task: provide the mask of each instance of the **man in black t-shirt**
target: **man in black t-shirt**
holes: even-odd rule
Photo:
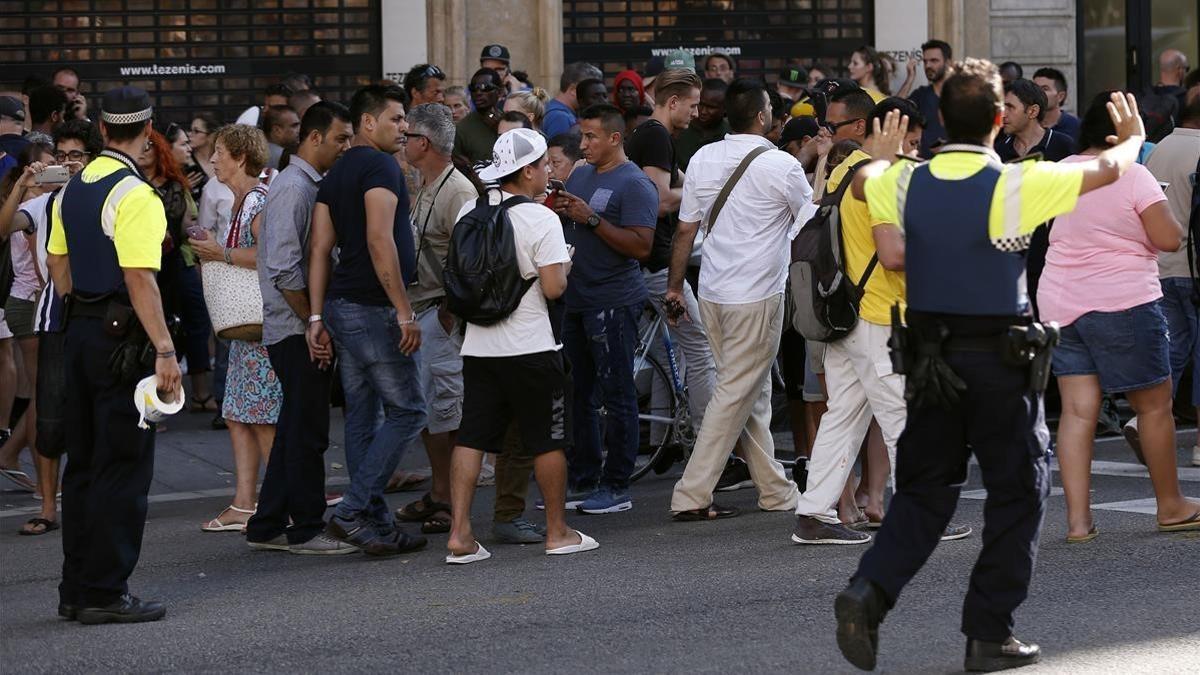
[[[355,128],[353,144],[321,182],[312,218],[309,287],[311,312],[307,336],[312,353],[320,353],[334,340],[345,397],[345,455],[351,482],[328,524],[326,533],[373,555],[394,555],[424,547],[426,539],[399,531],[382,493],[402,454],[426,426],[426,407],[416,361],[422,335],[405,288],[416,279],[416,260],[409,214],[409,198],[401,171],[393,156],[406,138],[407,126],[403,90],[374,85],[362,88],[352,98],[351,113]],[[336,243],[340,250],[337,266],[330,272],[331,253]],[[379,407],[383,409],[383,423],[377,424]]]
[[[660,314],[665,316],[664,303],[672,243],[682,194],[683,174],[678,169],[672,136],[688,126],[698,113],[702,81],[693,71],[681,69],[668,69],[657,77],[655,92],[656,105],[652,117],[634,130],[627,143],[627,153],[630,160],[637,164],[656,186],[659,198],[659,214],[649,259],[643,265],[650,300]],[[697,432],[712,393],[715,371],[707,336],[702,325],[695,293],[685,280],[683,293],[691,320],[670,328],[672,338],[682,353],[693,425]]]
[[[1031,80],[1018,79],[1005,86],[1003,122],[1003,134],[995,138],[994,149],[1002,161],[1006,162],[1037,153],[1046,161],[1056,162],[1076,153],[1076,141],[1066,134],[1054,129],[1045,129],[1041,124],[1048,106],[1045,92]]]

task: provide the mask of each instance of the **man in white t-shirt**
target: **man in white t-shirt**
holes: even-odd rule
[[[572,554],[599,548],[597,541],[565,525],[567,466],[565,450],[571,439],[570,398],[571,389],[560,342],[553,331],[547,301],[559,298],[566,289],[570,257],[558,217],[547,207],[530,201],[511,206],[506,212],[513,231],[517,262],[523,279],[535,279],[515,310],[502,321],[488,326],[467,323],[462,347],[464,396],[462,418],[451,463],[451,526],[446,563],[463,564],[484,560],[492,555],[474,539],[470,521],[471,506],[484,452],[500,453],[510,424],[515,420],[520,430],[522,451],[535,455],[534,472],[545,503],[547,529],[545,539],[546,555]],[[488,199],[493,205],[517,196],[531,199],[544,193],[549,179],[546,141],[538,132],[518,128],[501,135],[494,146],[493,163],[478,174],[483,181],[499,181],[499,191],[489,191]],[[464,205],[458,216],[459,228],[463,217],[479,205],[476,201]]]
[[[731,446],[738,444],[759,494],[758,508],[770,511],[791,511],[797,503],[798,490],[775,458],[771,430],[771,368],[779,348],[783,319],[783,300],[791,240],[811,208],[812,191],[799,162],[764,138],[772,123],[770,100],[762,82],[740,78],[727,88],[725,103],[731,131],[724,140],[704,146],[692,158],[685,178],[664,304],[675,322],[687,314],[682,294],[684,277],[697,229],[703,221],[706,225],[699,289],[700,312],[717,368],[716,382],[693,452],[673,494],[670,508],[677,520],[708,520],[736,516],[739,510],[713,504],[713,495]],[[744,171],[714,220],[714,211],[720,194],[740,166]],[[759,154],[743,164],[753,151]]]

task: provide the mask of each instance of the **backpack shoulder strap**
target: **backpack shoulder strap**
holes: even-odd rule
[[[848,171],[837,189],[831,196],[833,205],[840,207],[840,203],[845,193],[849,188],[857,171],[874,160],[864,159],[853,165]],[[878,251],[872,255],[865,272],[856,284],[857,293],[860,298],[863,291],[878,263]],[[838,231],[839,247],[841,248],[843,267],[845,264],[844,241],[840,225]]]
[[[715,200],[709,216],[706,235],[711,232],[721,211],[732,191],[752,162],[759,156],[766,152],[769,148],[759,146],[750,151],[743,159],[725,184]]]

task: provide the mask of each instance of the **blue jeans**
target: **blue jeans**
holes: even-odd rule
[[[1170,360],[1173,383],[1173,392],[1177,391],[1179,381],[1188,364],[1195,361],[1197,349],[1200,345],[1198,337],[1197,308],[1192,302],[1193,282],[1189,277],[1172,277],[1159,280],[1163,289],[1162,310],[1166,318],[1170,347]],[[1193,405],[1200,405],[1200,379],[1193,374],[1192,399]]]
[[[1062,328],[1060,344],[1053,351],[1053,372],[1057,376],[1097,375],[1102,391],[1109,393],[1121,393],[1146,390],[1172,378],[1166,320],[1161,309],[1161,300],[1156,300],[1124,310],[1109,312],[1092,311],[1081,316],[1074,322]]]
[[[360,305],[339,298],[326,303],[324,310],[326,325],[334,341],[345,398],[345,457],[351,481],[333,515],[344,520],[366,519],[382,536],[394,530],[394,520],[383,495],[384,489],[409,444],[417,438],[426,424],[426,407],[419,379],[416,355],[406,357],[398,348],[402,336],[392,307]],[[378,409],[383,408],[383,423],[378,423]]]
[[[632,364],[637,342],[638,319],[643,303],[629,306],[581,313],[568,310],[565,314],[563,333],[564,348],[572,366],[574,385],[574,448],[570,456],[570,485],[574,488],[587,488],[599,482],[618,489],[628,488],[638,452],[639,424]],[[604,439],[605,458],[602,453],[599,408],[605,408]]]

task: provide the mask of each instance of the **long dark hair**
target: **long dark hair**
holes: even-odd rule
[[[1107,110],[1107,104],[1111,99],[1112,90],[1098,93],[1092,100],[1081,121],[1078,142],[1078,146],[1081,151],[1093,148],[1104,149],[1111,147],[1106,138],[1116,133],[1115,128]]]
[[[38,160],[45,154],[54,155],[55,149],[51,144],[41,141],[29,143],[17,156],[17,164],[8,171],[0,185],[0,197],[6,199],[22,175],[26,167]]]

